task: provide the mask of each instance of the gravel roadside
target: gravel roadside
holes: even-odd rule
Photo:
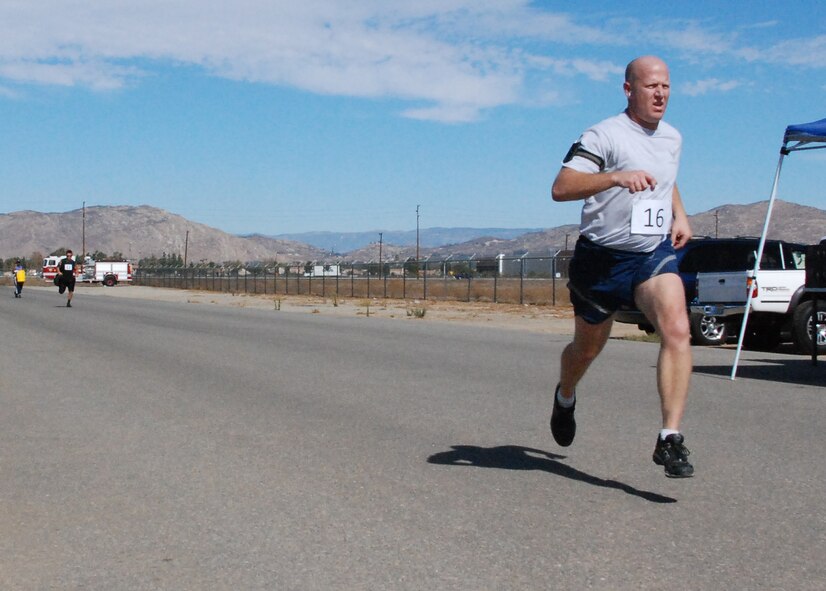
[[[128,285],[121,285],[111,288],[78,284],[75,297],[116,297],[178,302],[196,305],[212,305],[274,310],[289,313],[308,313],[332,316],[356,316],[385,318],[424,322],[451,322],[482,325],[510,330],[519,330],[551,334],[573,334],[573,312],[570,306],[558,307],[477,302],[434,301],[350,298],[322,298],[317,296],[257,294],[242,294]],[[611,333],[614,338],[638,337],[645,334],[633,325],[615,323]],[[31,289],[49,290],[49,287],[31,286]],[[82,299],[75,302],[81,306]]]

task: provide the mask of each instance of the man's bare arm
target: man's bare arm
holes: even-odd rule
[[[656,185],[656,178],[644,171],[631,171],[600,173],[585,173],[566,167],[562,167],[555,180],[552,187],[552,197],[554,201],[562,202],[586,199],[602,191],[618,186],[624,187],[633,193],[647,189],[653,189]]]

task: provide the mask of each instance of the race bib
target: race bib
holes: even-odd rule
[[[668,233],[670,229],[670,223],[671,211],[662,200],[654,199],[635,201],[632,208],[631,225],[631,234],[654,235],[663,235]]]
[[[68,263],[64,264],[64,269],[67,271],[72,271],[73,269],[73,264],[71,263]]]

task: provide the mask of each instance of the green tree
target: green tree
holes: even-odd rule
[[[44,258],[43,254],[39,251],[35,251],[31,253],[30,258],[29,264],[30,264],[32,268],[40,269],[42,265],[42,262]]]

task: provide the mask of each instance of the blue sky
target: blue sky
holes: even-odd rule
[[[95,205],[152,205],[235,234],[415,229],[418,204],[421,226],[546,227],[578,222],[580,204],[553,204],[548,191],[564,153],[586,127],[623,109],[622,76],[626,62],[641,54],[659,54],[671,67],[672,95],[667,120],[683,132],[684,146],[679,184],[689,214],[729,203],[748,203],[768,199],[785,126],[826,118],[826,7],[820,2],[599,2],[578,3],[510,0],[386,0],[218,1],[208,0],[3,0],[0,4],[0,213],[27,209],[57,213]],[[779,198],[826,208],[826,150],[795,154],[785,161]]]

